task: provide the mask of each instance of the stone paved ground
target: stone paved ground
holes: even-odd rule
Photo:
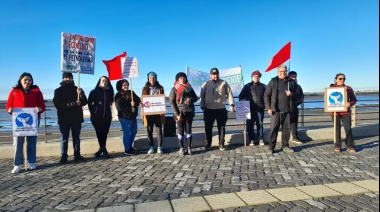
[[[286,153],[279,151],[273,155],[267,153],[265,146],[244,147],[240,146],[233,146],[227,147],[226,151],[213,150],[208,152],[198,148],[193,156],[178,157],[175,149],[169,150],[163,155],[147,155],[143,153],[133,156],[125,156],[121,154],[113,154],[111,159],[96,159],[91,155],[86,155],[88,159],[80,163],[70,162],[66,165],[58,164],[59,157],[38,158],[37,171],[24,171],[17,174],[11,174],[12,159],[0,159],[0,211],[65,211],[89,209],[164,200],[243,191],[334,183],[379,179],[379,136],[356,139],[358,152],[354,154],[344,152],[339,154],[333,153],[333,145],[331,141],[314,141],[306,143],[295,148],[296,153]],[[330,197],[289,202],[280,202],[262,205],[231,209],[227,209],[223,211],[361,211],[378,211],[379,205],[379,193],[370,193],[352,196]]]

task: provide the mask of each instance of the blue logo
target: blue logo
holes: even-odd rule
[[[329,100],[330,104],[342,104],[343,98],[343,94],[340,92],[334,91],[336,92],[331,93],[329,96]]]
[[[22,113],[20,114],[16,117],[15,122],[17,127],[24,127],[31,126],[33,123],[33,118],[30,114],[26,113]]]

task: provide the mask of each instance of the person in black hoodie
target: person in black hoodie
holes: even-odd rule
[[[99,146],[99,150],[95,154],[96,157],[99,157],[103,155],[107,158],[109,158],[109,155],[106,146],[107,137],[112,119],[112,104],[114,100],[114,90],[112,85],[110,82],[108,77],[102,76],[98,81],[94,89],[90,92],[88,100],[88,105],[91,117],[91,122],[95,129],[98,140]]]
[[[132,90],[128,90],[129,82],[125,79],[117,81],[116,86],[117,92],[115,96],[115,102],[116,108],[118,112],[118,116],[123,132],[124,155],[133,155],[134,153],[132,146],[134,140],[137,133],[137,119],[136,119],[138,112],[138,108],[140,104],[140,98]]]
[[[61,158],[60,163],[67,163],[67,159],[68,141],[70,129],[72,133],[73,146],[74,150],[74,160],[77,161],[85,160],[80,154],[80,137],[81,125],[84,121],[83,116],[83,112],[82,107],[87,104],[87,98],[83,90],[75,85],[73,79],[73,73],[63,72],[61,86],[54,91],[53,102],[57,110],[58,122],[61,135]]]
[[[169,97],[170,104],[173,112],[174,118],[177,122],[178,140],[180,148],[178,154],[182,157],[186,152],[190,155],[192,154],[191,150],[192,136],[192,123],[195,112],[194,102],[198,101],[198,98],[191,86],[188,82],[186,74],[182,72],[176,73],[175,79],[174,86],[171,90]],[[185,139],[187,142],[187,151],[184,151],[183,143]],[[184,136],[186,132],[186,139]]]

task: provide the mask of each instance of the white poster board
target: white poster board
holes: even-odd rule
[[[121,58],[122,68],[123,78],[135,78],[139,77],[138,61],[137,57],[128,57],[124,58]]]
[[[250,102],[248,101],[240,101],[235,103],[236,117],[237,120],[242,120],[251,119],[250,106]]]
[[[324,101],[325,108],[325,112],[343,112],[347,111],[346,101],[347,103],[347,97],[348,99],[347,94],[346,87],[332,87],[330,88],[325,88],[324,98],[325,102]]]
[[[168,113],[167,112],[166,107],[166,99],[164,94],[159,94],[157,95],[142,95],[141,98],[142,105],[141,112],[142,115],[164,114]]]
[[[35,108],[13,108],[12,117],[13,132],[13,136],[37,136],[38,134],[38,116],[37,109]]]
[[[86,74],[94,74],[95,57],[96,37],[81,35],[62,32],[61,37],[61,71],[66,72]]]

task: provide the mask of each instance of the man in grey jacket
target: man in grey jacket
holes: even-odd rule
[[[224,144],[225,140],[225,127],[228,117],[226,107],[226,101],[228,97],[230,108],[229,107],[230,112],[234,112],[234,99],[232,94],[232,90],[227,82],[219,78],[219,72],[217,68],[212,68],[210,71],[210,80],[206,81],[202,86],[200,96],[200,108],[204,111],[204,116],[206,139],[206,150],[210,150],[212,141],[212,129],[216,118],[218,131],[219,141],[219,150],[225,150]]]

